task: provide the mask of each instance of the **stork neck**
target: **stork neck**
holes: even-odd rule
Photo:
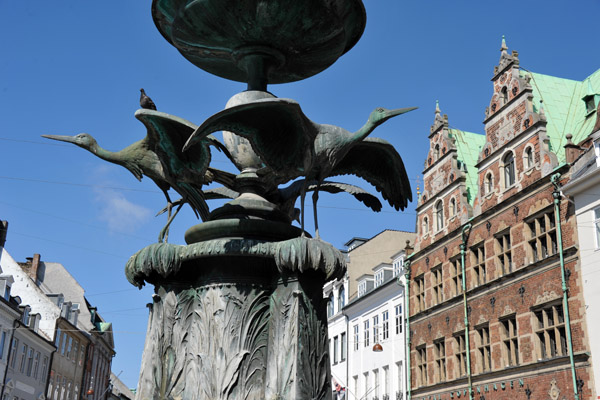
[[[119,152],[115,152],[109,151],[101,147],[97,143],[93,143],[90,147],[89,151],[96,155],[98,157],[106,161],[114,163],[120,163],[121,159]]]
[[[361,141],[363,140],[372,133],[372,131],[380,124],[373,122],[369,117],[369,120],[358,130],[352,135],[352,141]]]

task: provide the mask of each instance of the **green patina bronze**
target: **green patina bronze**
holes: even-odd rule
[[[321,291],[325,282],[345,276],[345,259],[341,252],[319,238],[316,205],[319,191],[350,194],[374,211],[382,210],[379,198],[355,185],[325,180],[332,176],[353,174],[367,181],[397,210],[404,209],[412,198],[410,186],[400,155],[387,141],[369,136],[378,125],[411,109],[375,109],[363,127],[352,133],[340,127],[312,122],[293,99],[281,99],[266,91],[268,83],[286,83],[308,78],[327,68],[357,43],[365,27],[366,16],[362,0],[153,0],[151,13],[159,31],[182,55],[197,66],[219,77],[248,83],[249,90],[235,95],[225,108],[199,125],[153,109],[155,104],[142,92],[142,108],[134,114],[146,127],[146,137],[116,153],[102,149],[90,135],[64,136],[44,135],[48,138],[73,143],[105,160],[126,167],[138,180],[147,175],[163,192],[167,200],[168,222],[159,235],[159,242],[138,251],[126,264],[126,277],[134,286],[153,285],[154,291],[137,393],[137,399],[229,399],[234,400],[325,399],[331,396],[326,307]],[[166,243],[168,227],[183,205],[187,203],[204,222],[189,228],[185,235],[186,246]],[[316,239],[304,231],[304,196],[312,190]],[[223,152],[239,172],[234,174],[211,168],[211,150]],[[225,198],[231,201],[211,212],[207,200]],[[223,129],[224,144],[210,134]],[[169,189],[177,191],[182,199],[171,201]],[[212,182],[220,183],[221,187],[205,188]],[[300,215],[301,227],[291,225]],[[300,197],[301,211],[294,207]]]

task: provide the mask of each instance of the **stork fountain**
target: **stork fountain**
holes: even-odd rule
[[[270,399],[323,399],[331,397],[326,308],[321,289],[327,281],[344,276],[345,259],[335,247],[304,232],[304,198],[307,191],[312,191],[316,230],[316,204],[320,190],[332,193],[347,192],[377,212],[382,206],[375,196],[353,185],[325,180],[332,175],[354,174],[368,181],[395,209],[404,209],[411,200],[411,191],[401,157],[388,142],[368,136],[380,124],[411,109],[375,109],[365,126],[352,133],[336,126],[316,124],[307,117],[295,100],[278,98],[267,91],[267,84],[304,80],[324,70],[355,45],[365,29],[366,16],[362,0],[152,0],[152,17],[162,36],[193,64],[219,77],[247,83],[247,90],[232,97],[225,108],[199,125],[148,108],[135,113],[148,130],[147,138],[117,153],[94,151],[83,143],[95,143],[89,135],[47,137],[72,142],[102,158],[128,168],[138,179],[148,175],[165,193],[169,214],[173,205],[167,192],[171,187],[182,195],[179,206],[187,202],[204,221],[188,229],[185,235],[186,246],[162,242],[172,215],[157,242],[135,253],[126,264],[127,279],[137,287],[148,283],[155,287],[150,314],[137,394],[137,399]],[[210,168],[210,148],[225,152],[239,172],[236,176]],[[205,200],[217,197],[234,198],[210,213]],[[293,226],[295,198],[301,197],[301,227]],[[223,129],[224,145],[209,134]],[[214,180],[224,186],[207,190],[202,186]]]

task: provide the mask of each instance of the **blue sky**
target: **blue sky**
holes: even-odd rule
[[[231,96],[245,89],[245,85],[215,77],[193,66],[161,37],[150,16],[150,1],[135,0],[73,1],[0,1],[0,219],[10,221],[6,250],[19,261],[39,252],[43,260],[63,263],[86,289],[89,300],[114,327],[117,353],[112,368],[129,387],[137,384],[148,313],[145,304],[151,301],[151,288],[139,291],[127,283],[123,270],[128,257],[155,240],[166,218],[153,215],[164,206],[164,197],[148,178],[138,183],[126,169],[104,162],[76,146],[41,139],[40,135],[90,133],[108,150],[118,150],[144,137],[145,128],[134,116],[142,86],[153,99],[160,110],[199,123],[222,109]],[[374,107],[394,108],[416,106],[420,109],[389,121],[372,133],[393,143],[403,158],[415,193],[428,148],[428,137],[436,100],[454,128],[483,133],[484,111],[491,97],[493,68],[499,60],[501,38],[504,34],[510,50],[518,50],[522,67],[537,72],[581,81],[600,67],[597,26],[600,4],[599,0],[533,2],[433,1],[366,0],[367,28],[360,42],[329,69],[314,77],[291,84],[269,86],[273,94],[298,100],[307,116],[317,122],[339,125],[353,132],[363,124]],[[415,230],[414,202],[403,214],[386,207],[380,214],[371,213],[349,196],[322,194],[319,203],[320,229],[323,239],[338,247],[354,236],[371,237],[385,229]],[[182,244],[185,230],[198,222],[188,208],[183,209],[173,225],[169,241]],[[235,171],[223,156],[215,155],[213,167]],[[368,183],[347,179],[370,190]]]

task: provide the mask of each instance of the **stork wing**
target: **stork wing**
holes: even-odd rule
[[[347,193],[353,196],[359,201],[369,208],[376,212],[381,211],[382,205],[378,198],[365,190],[355,185],[337,182],[323,181],[319,187],[319,191],[335,194],[343,192]],[[300,196],[304,183],[304,179],[301,179],[294,182],[288,186],[279,190],[280,195],[283,200],[287,202],[295,203],[296,199]],[[317,181],[313,181],[308,182],[307,191],[313,191],[317,190]]]
[[[214,132],[223,130],[230,131],[248,140],[251,144],[252,148],[266,165],[274,171],[283,173],[292,169],[296,171],[303,170],[306,152],[311,151],[317,131],[313,123],[305,116],[297,102],[291,99],[269,98],[231,107],[213,115],[194,131],[184,147],[186,151],[209,134]]]
[[[186,120],[172,115],[157,111],[146,109],[138,109],[134,116],[146,126],[148,140],[150,144],[171,176],[183,176],[191,172],[203,177],[211,160],[211,156],[209,147],[210,139],[205,138],[194,146],[184,153],[182,150],[184,144],[196,127],[196,125]]]
[[[403,210],[412,199],[410,184],[401,157],[392,145],[383,139],[369,137],[354,145],[346,155],[333,169],[330,176],[352,174],[364,179],[373,185],[391,205],[397,210]]]

